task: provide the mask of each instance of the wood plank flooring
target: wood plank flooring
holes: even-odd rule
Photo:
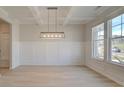
[[[116,83],[103,76],[102,76],[99,74],[86,67],[80,66],[20,66],[13,70],[4,72],[0,78],[0,86],[3,87],[3,86],[6,87],[6,86],[9,87],[111,87],[116,86],[114,87],[121,86]]]

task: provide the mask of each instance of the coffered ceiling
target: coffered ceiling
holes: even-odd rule
[[[82,24],[86,23],[91,20],[95,18],[98,15],[107,9],[111,7],[107,6],[103,6],[105,7],[97,6],[59,6],[59,7],[57,6],[58,10],[57,8],[57,21],[58,19],[57,23],[60,24],[66,25],[67,24]],[[40,24],[38,25],[47,24],[48,22],[48,6],[1,6],[0,9],[1,9],[7,13],[9,17],[16,20],[21,24]],[[49,12],[50,18],[51,18],[50,23],[54,23],[55,19],[54,21],[55,15],[55,11],[51,11]]]

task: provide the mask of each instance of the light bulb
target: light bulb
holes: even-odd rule
[[[50,37],[48,34],[47,37]]]
[[[53,37],[53,35],[50,36]]]
[[[58,36],[61,37],[61,35]]]
[[[43,35],[43,37],[46,37],[46,35]]]
[[[55,37],[58,37],[56,34]]]

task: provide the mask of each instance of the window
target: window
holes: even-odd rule
[[[111,61],[114,62],[120,63],[124,63],[124,14],[122,15],[121,15],[112,19],[111,22],[111,26],[110,24],[111,30],[110,38],[111,37],[110,39],[112,40],[110,40],[111,44],[111,50],[110,48],[111,52]]]
[[[92,37],[93,49],[92,47],[93,51],[92,50],[93,54],[92,52],[94,58],[100,59],[104,59],[104,23],[101,24],[96,26],[92,28]]]

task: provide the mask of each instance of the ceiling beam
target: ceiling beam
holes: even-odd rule
[[[70,7],[70,8],[66,17],[64,21],[63,26],[67,24],[68,24],[70,18],[72,13],[73,7]]]
[[[19,23],[18,20],[10,17],[7,11],[5,11],[1,6],[0,8],[0,18],[5,21],[11,23]]]
[[[30,11],[31,11],[33,16],[34,16],[34,18],[36,21],[38,25],[42,25],[43,23],[43,21],[41,17],[40,10],[38,7],[39,6],[30,6],[28,7]]]

